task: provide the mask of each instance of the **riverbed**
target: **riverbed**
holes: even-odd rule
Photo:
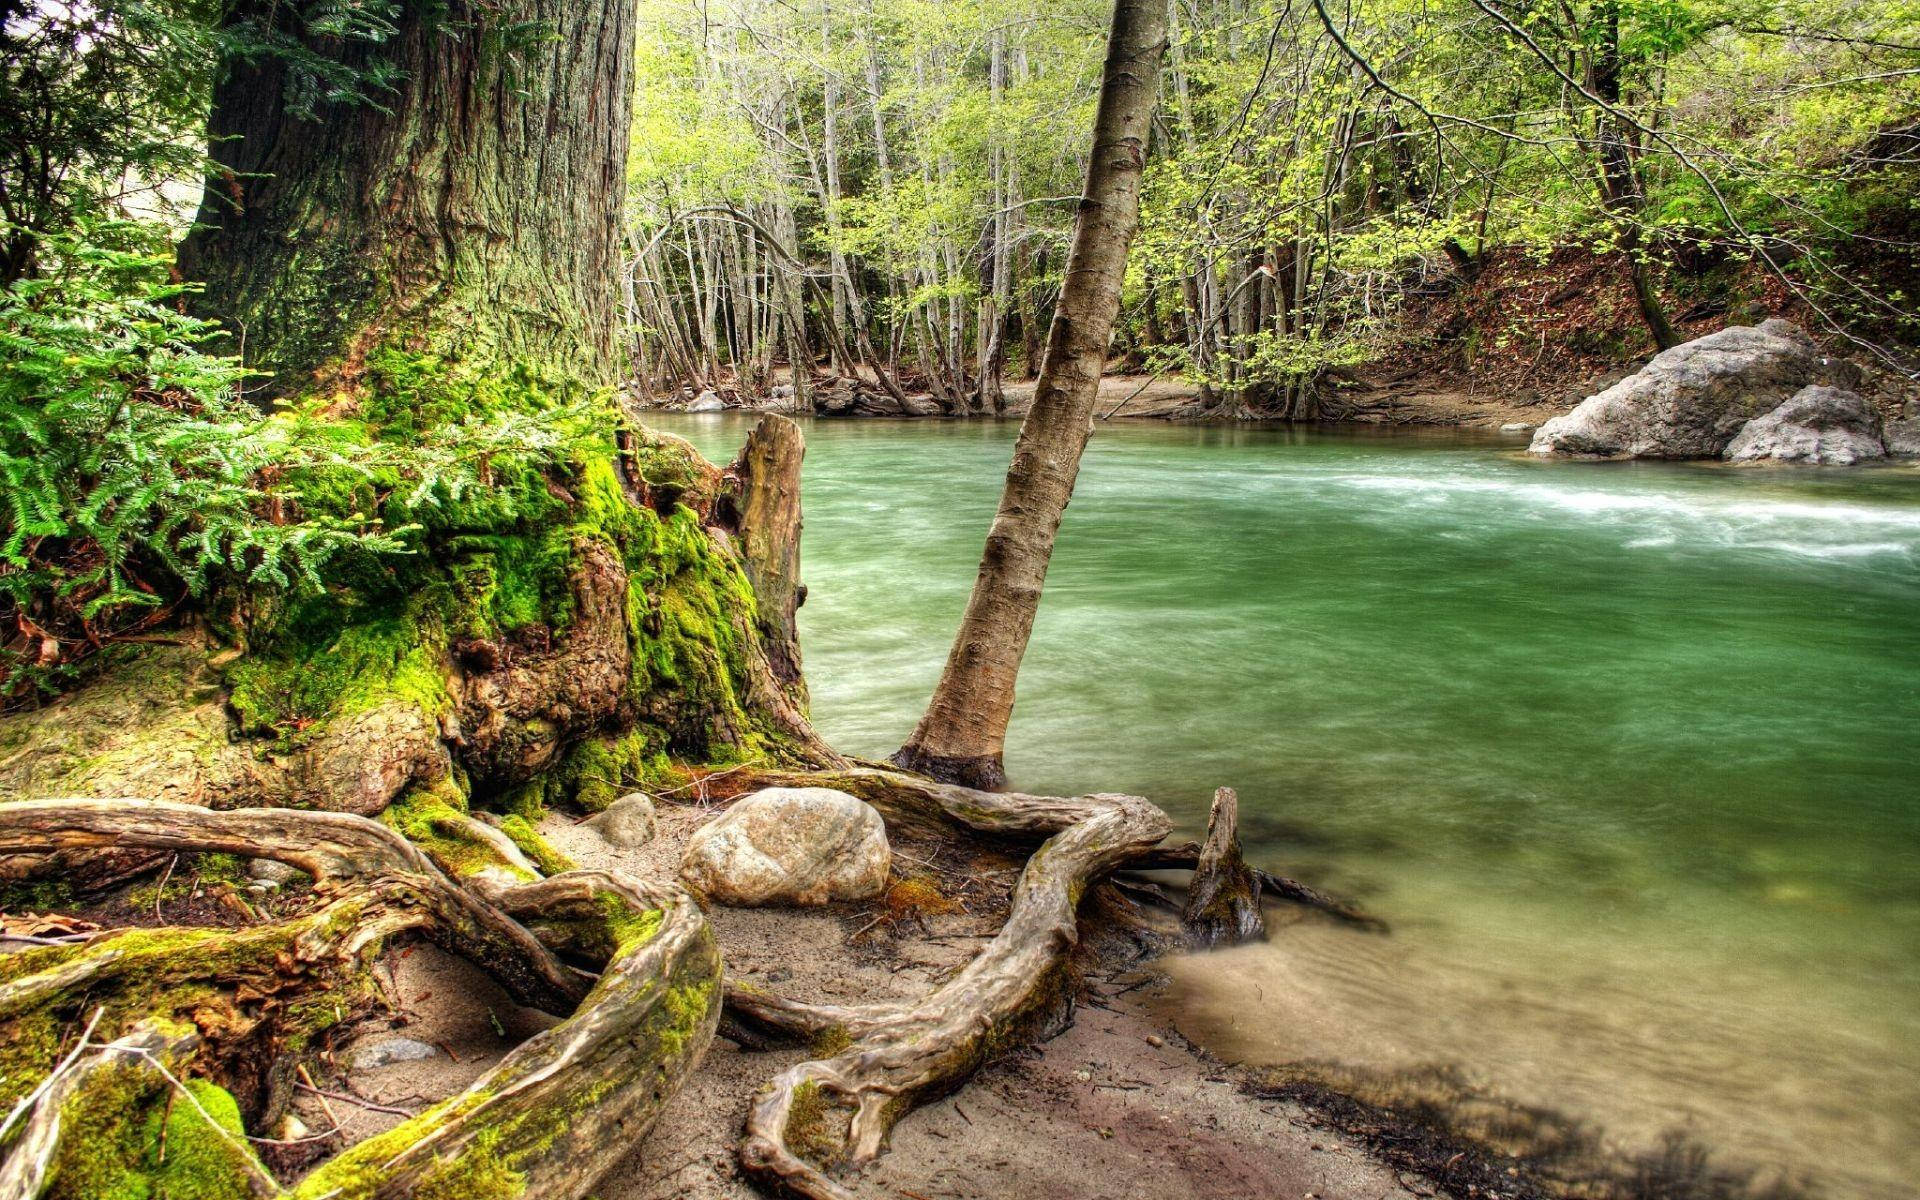
[[[1250,858],[1360,900],[1395,927],[1386,939],[1311,920],[1289,925],[1263,945],[1173,962],[1168,1010],[1188,1035],[1223,1056],[1257,1064],[1301,1064],[1387,1101],[1427,1091],[1565,1118],[1622,1159],[1686,1143],[1730,1175],[1840,1199],[1912,1197],[1920,1171],[1920,469],[1734,469],[1716,465],[1541,462],[1520,454],[1525,439],[1483,435],[1113,423],[1098,429],[1064,526],[1022,681],[1006,761],[1015,786],[1046,791],[1127,790],[1150,796],[1196,831],[1215,785],[1239,788]],[[1016,430],[1009,422],[808,422],[801,633],[816,725],[842,750],[884,756],[906,737],[932,689],[971,583]],[[751,419],[656,414],[649,420],[726,461]]]

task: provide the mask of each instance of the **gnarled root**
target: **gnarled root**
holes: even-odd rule
[[[101,845],[242,853],[284,860],[312,874],[322,904],[304,916],[244,930],[128,930],[1,960],[0,1025],[12,1037],[27,1027],[76,1023],[86,1009],[108,1044],[83,1040],[35,1090],[21,1097],[0,1141],[12,1147],[0,1167],[0,1199],[94,1194],[113,1171],[151,1181],[166,1163],[147,1142],[187,1119],[182,1133],[215,1148],[192,1195],[348,1199],[448,1194],[577,1199],[634,1143],[705,1052],[720,1014],[720,958],[706,919],[681,891],[657,892],[604,872],[572,872],[509,888],[493,880],[470,889],[446,877],[401,836],[375,822],[338,814],[262,810],[216,813],[190,806],[138,801],[42,801],[0,805],[0,853]],[[276,1020],[305,1005],[308,1025],[324,1025],[334,991],[364,977],[369,960],[390,935],[414,929],[478,963],[519,999],[572,1017],[523,1044],[465,1092],[335,1158],[284,1193],[247,1146],[236,1119],[229,1128],[208,1111],[185,1072],[185,1062],[230,1079],[216,1045],[246,1026],[257,1058],[278,1053]],[[561,962],[555,951],[604,968],[597,982]]]
[[[990,1057],[1033,1036],[1061,1018],[1070,1001],[1066,977],[1068,954],[1077,941],[1076,911],[1087,885],[1163,840],[1171,824],[1158,808],[1138,797],[1107,794],[1027,805],[1026,798],[973,792],[879,771],[849,773],[871,795],[884,791],[889,806],[947,818],[985,832],[1029,833],[1050,827],[1056,830],[1031,857],[1020,876],[1007,920],[996,938],[954,978],[920,999],[895,1005],[841,1007],[804,1005],[736,987],[728,997],[736,1018],[764,1035],[782,1034],[845,1047],[830,1057],[804,1062],[780,1074],[756,1097],[747,1121],[739,1158],[749,1174],[764,1185],[814,1200],[843,1200],[848,1195],[800,1151],[824,1163],[843,1158],[857,1164],[876,1158],[893,1123],[917,1103],[952,1090]]]

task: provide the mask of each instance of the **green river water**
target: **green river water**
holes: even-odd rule
[[[1312,1063],[1377,1080],[1449,1073],[1471,1091],[1568,1115],[1626,1155],[1682,1134],[1731,1169],[1835,1198],[1920,1195],[1920,469],[1738,470],[1706,465],[1536,462],[1511,438],[1124,424],[1099,428],[1063,528],[1021,687],[1006,759],[1014,784],[1030,791],[1127,790],[1150,796],[1195,830],[1216,784],[1238,787],[1250,858],[1359,899],[1394,925],[1386,939],[1305,920],[1258,946],[1173,962],[1169,1011],[1190,1036],[1224,1056],[1262,1064]],[[1017,429],[989,422],[806,423],[803,645],[817,726],[845,751],[882,756],[902,742],[928,697],[965,601]],[[742,416],[659,416],[654,421],[724,462],[749,428]]]

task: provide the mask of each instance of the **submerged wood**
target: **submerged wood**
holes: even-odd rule
[[[1238,800],[1234,789],[1222,787],[1215,791],[1210,813],[1208,833],[1197,860],[1181,920],[1191,945],[1203,949],[1261,939],[1265,934],[1265,923],[1260,904],[1260,881],[1243,860],[1237,832]]]

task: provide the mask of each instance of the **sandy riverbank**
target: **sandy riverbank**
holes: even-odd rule
[[[959,1093],[911,1114],[895,1130],[891,1151],[849,1184],[860,1197],[1122,1198],[1135,1196],[1380,1198],[1434,1195],[1432,1183],[1375,1160],[1361,1141],[1326,1128],[1297,1102],[1257,1099],[1239,1074],[1196,1051],[1151,1012],[1159,974],[1129,954],[1088,949],[1082,998],[1070,1028],[1046,1043],[991,1064]],[[800,999],[845,1002],[875,1001],[923,993],[967,960],[996,928],[1017,863],[965,864],[929,844],[896,842],[897,867],[935,882],[965,909],[890,922],[866,904],[808,911],[714,909],[711,914],[732,972]],[[551,1019],[515,1007],[486,978],[461,961],[424,946],[391,955],[394,1028],[370,1027],[335,1057],[344,1070],[324,1088],[400,1111],[415,1111],[471,1082],[521,1037]],[[771,1075],[800,1058],[797,1052],[747,1052],[723,1037],[647,1138],[597,1192],[603,1200],[745,1200],[758,1194],[736,1172],[733,1149],[751,1095]],[[657,838],[639,851],[619,852],[567,817],[549,816],[542,832],[581,866],[616,868],[645,879],[671,879],[686,837],[716,809],[663,803]],[[324,1129],[337,1117],[355,1140],[403,1119],[346,1102],[302,1094],[298,1110],[311,1128]],[[396,1036],[437,1047],[433,1057],[366,1069],[351,1066],[358,1051]]]

